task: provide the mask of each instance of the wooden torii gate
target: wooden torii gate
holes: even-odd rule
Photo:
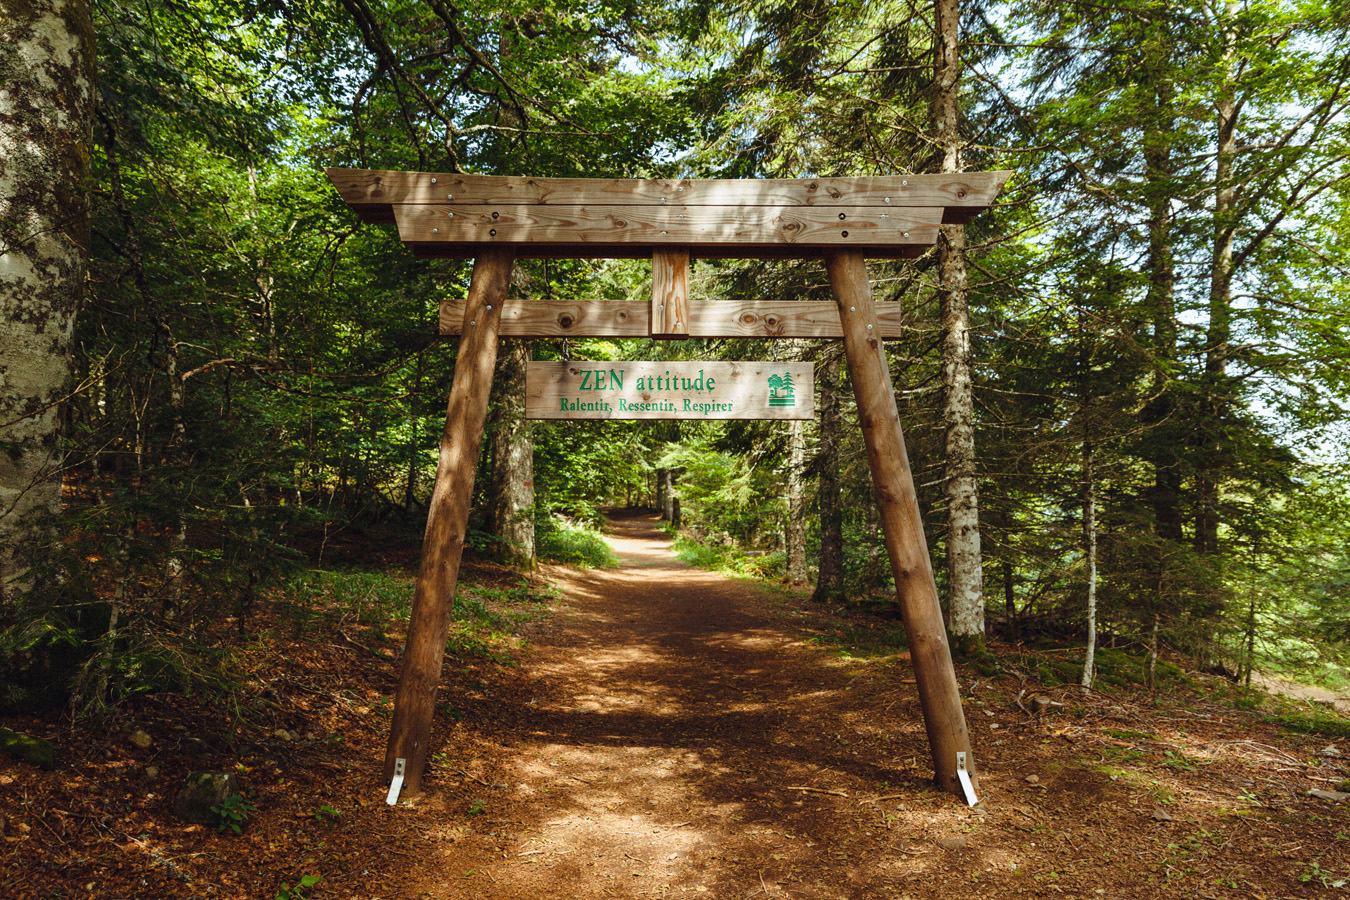
[[[942,224],[965,223],[992,204],[1010,172],[787,180],[625,180],[512,177],[330,168],[328,174],[344,200],[367,223],[396,223],[401,239],[417,256],[475,258],[467,299],[441,302],[440,332],[460,339],[384,771],[386,782],[400,774],[408,794],[420,791],[488,402],[499,336],[705,338],[709,337],[842,338],[856,401],[939,788],[975,802],[960,784],[962,774],[975,779],[975,766],[882,341],[899,335],[899,304],[873,303],[864,258],[914,258],[935,242]],[[823,258],[835,301],[690,303],[687,271],[691,258]],[[625,301],[511,300],[506,295],[515,258],[652,258],[654,291],[649,305]]]

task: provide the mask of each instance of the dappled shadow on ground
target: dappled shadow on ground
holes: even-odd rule
[[[542,585],[522,592],[518,574],[470,565],[472,602],[494,604],[496,637],[452,646],[443,675],[426,794],[389,808],[380,774],[402,635],[390,617],[362,623],[335,604],[330,627],[303,631],[271,610],[248,624],[256,639],[234,657],[249,688],[235,714],[212,708],[210,695],[157,694],[136,698],[106,720],[69,723],[60,713],[5,721],[56,743],[57,767],[47,772],[0,756],[0,898],[174,898],[473,898],[877,898],[1110,897],[1221,898],[1329,896],[1350,873],[1350,818],[1343,803],[1308,795],[1340,786],[1350,767],[1328,738],[1290,734],[1200,683],[1171,696],[1045,688],[1021,670],[1024,654],[996,644],[1006,672],[991,680],[962,671],[963,695],[981,770],[985,811],[973,811],[930,787],[928,754],[906,655],[844,656],[836,639],[860,648],[886,645],[859,635],[875,620],[679,565],[650,517],[616,518],[613,539],[625,565],[607,572],[548,571],[559,590],[551,612],[541,608]],[[239,833],[183,823],[172,814],[173,794],[192,770],[237,772],[253,808]],[[1061,704],[1037,719],[1015,701],[1024,687],[1046,691]],[[492,662],[514,648],[513,627],[533,642],[514,665]]]
[[[848,699],[852,674],[803,641],[772,592],[679,564],[650,517],[615,518],[611,542],[623,565],[615,571],[554,572],[567,603],[550,627],[536,636],[528,664],[532,689],[510,698],[487,698],[458,707],[486,735],[514,744],[515,758],[481,799],[489,817],[495,804],[509,810],[519,832],[483,887],[504,896],[633,896],[655,892],[776,890],[780,880],[825,897],[849,884],[859,891],[876,882],[874,851],[904,839],[889,828],[883,811],[842,796],[862,789],[874,796],[889,790],[929,796],[919,761],[927,755],[920,723],[897,716],[885,737],[886,754],[859,753]],[[424,873],[430,895],[460,896],[464,871],[481,869],[455,849]],[[868,833],[865,848],[840,838],[841,829]]]
[[[1043,896],[1245,896],[1244,885],[1297,882],[1274,863],[1237,851],[1230,829],[1251,829],[1234,789],[1222,795],[1193,777],[1205,764],[1180,751],[1155,749],[1161,764],[1144,775],[1111,767],[1122,730],[1091,728],[1093,721],[1130,720],[1137,715],[1113,700],[1086,698],[1072,708],[1082,723],[1027,720],[1002,688],[971,682],[967,708],[983,767],[985,808],[972,810],[933,789],[926,741],[905,658],[843,659],[810,642],[812,610],[800,600],[679,564],[652,518],[632,515],[613,520],[612,543],[623,564],[617,571],[552,571],[564,598],[556,617],[540,630],[513,689],[460,703],[477,736],[503,749],[497,760],[455,760],[453,731],[424,807],[408,815],[456,824],[436,832],[437,849],[412,875],[412,884],[428,897],[633,897],[674,896],[819,898]],[[1214,761],[1250,775],[1250,759]],[[1184,739],[1167,733],[1146,735],[1153,743]],[[1186,752],[1207,753],[1192,734]],[[1154,751],[1128,750],[1131,761]]]

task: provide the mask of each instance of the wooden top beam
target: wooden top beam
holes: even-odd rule
[[[639,205],[811,207],[937,207],[944,210],[943,224],[966,222],[991,205],[1011,174],[1007,171],[942,174],[794,179],[723,180],[681,179],[591,179],[522,177],[331,168],[326,171],[344,200],[367,222],[395,222],[395,207],[438,205],[497,205],[622,206]]]
[[[837,205],[829,208],[804,206],[622,205],[583,206],[502,204],[498,205],[400,205],[393,208],[401,239],[412,244],[512,244],[522,256],[535,243],[575,246],[579,255],[602,254],[590,248],[628,245],[689,249],[697,255],[705,247],[715,251],[736,247],[753,257],[758,247],[791,245],[809,248],[871,246],[929,246],[935,241],[943,215],[942,207],[879,208]]]

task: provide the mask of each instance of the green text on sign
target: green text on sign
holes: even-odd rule
[[[575,361],[530,363],[527,369],[526,416],[533,419],[812,419],[814,412],[813,365],[809,362],[747,362]]]

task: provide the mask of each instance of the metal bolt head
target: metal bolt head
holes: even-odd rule
[[[868,330],[872,330],[873,328],[874,327],[870,324],[867,325]]]
[[[907,186],[908,184],[907,180],[902,180],[902,186]]]
[[[682,327],[682,323],[678,321],[675,323],[675,327],[678,328]]]
[[[845,220],[846,218],[846,214],[842,212],[838,214],[838,218],[841,220]]]
[[[439,231],[439,229],[437,228],[433,228],[433,233],[438,233]]]
[[[447,200],[453,200],[453,194],[447,194]]]
[[[496,229],[490,229],[490,236],[496,236],[497,232]]]
[[[431,181],[432,185],[437,183],[437,178],[433,177],[432,176]]]
[[[856,307],[854,306],[850,306],[850,311],[856,311]]]
[[[903,232],[903,237],[907,238],[909,237],[909,233],[907,232]]]
[[[470,323],[471,326],[475,326],[476,324],[476,320],[471,320]]]
[[[486,307],[486,309],[490,311],[491,310],[493,309],[493,306],[490,304],[489,303]]]
[[[889,197],[885,197],[884,200],[886,203],[890,203],[891,202],[891,198]]]

